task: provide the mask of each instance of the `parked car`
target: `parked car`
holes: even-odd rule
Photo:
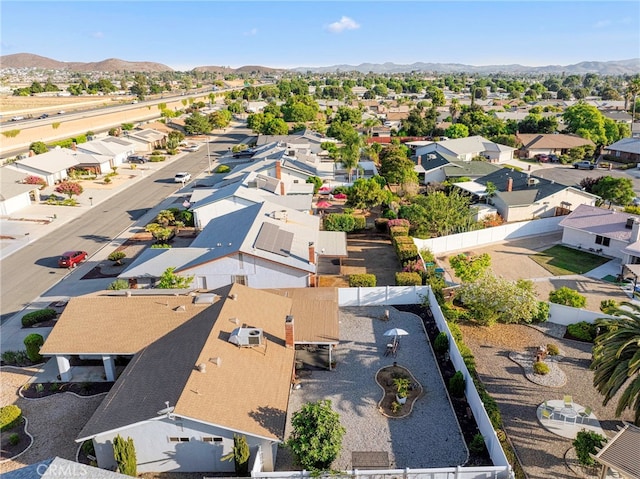
[[[15,116],[11,118],[11,121],[19,121],[24,120],[24,117],[22,116]]]
[[[58,266],[66,268],[76,268],[77,264],[87,260],[87,252],[83,251],[67,251],[60,256],[58,260]]]
[[[546,154],[536,154],[535,157],[536,158],[538,162],[543,163],[549,162],[550,160],[550,156]]]
[[[640,206],[640,197],[635,197],[632,202],[633,206]]]
[[[573,167],[576,169],[587,169],[592,170],[597,166],[593,163],[589,161],[583,160],[585,161],[580,161],[573,163]]]
[[[45,113],[41,114],[38,118],[39,119],[45,119],[49,117],[49,114]]]
[[[560,158],[557,156],[553,154],[550,154],[549,156],[549,160],[554,163],[558,163],[560,162]]]
[[[67,113],[63,110],[61,110],[56,113],[59,115],[61,115]]]
[[[187,146],[185,149],[185,151],[190,152],[194,152],[198,151],[201,145],[195,144],[194,144]]]
[[[179,183],[183,183],[183,184],[191,180],[191,176],[190,173],[186,172],[177,172],[174,178],[174,182]]]
[[[142,156],[132,155],[133,156],[129,156],[127,159],[128,162],[131,163],[143,164],[147,162],[147,160],[146,158]]]

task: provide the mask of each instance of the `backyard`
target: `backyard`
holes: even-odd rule
[[[575,274],[583,274],[596,268],[611,260],[610,259],[596,254],[593,254],[583,250],[579,250],[561,245],[556,245],[539,253],[530,256],[531,259],[555,276]]]

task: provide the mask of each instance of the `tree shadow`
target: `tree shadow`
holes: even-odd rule
[[[260,406],[255,411],[251,411],[249,414],[257,423],[274,435],[279,438],[283,438],[284,434],[286,418],[286,411],[271,407],[264,407]]]

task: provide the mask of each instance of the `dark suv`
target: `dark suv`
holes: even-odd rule
[[[141,156],[129,156],[127,160],[130,164],[131,163],[143,164],[147,162],[147,160],[145,157]]]

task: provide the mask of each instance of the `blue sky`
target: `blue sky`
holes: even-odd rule
[[[565,65],[585,61],[623,60],[640,57],[640,4],[637,0],[613,1],[432,1],[283,1],[138,1],[120,2],[98,1],[2,1],[0,5],[0,54],[31,53],[63,61],[87,62],[115,58],[131,61],[155,61],[181,71],[207,65],[231,66],[258,65],[275,67],[324,66],[339,64],[436,62],[481,65],[517,63],[530,66],[557,64]]]

